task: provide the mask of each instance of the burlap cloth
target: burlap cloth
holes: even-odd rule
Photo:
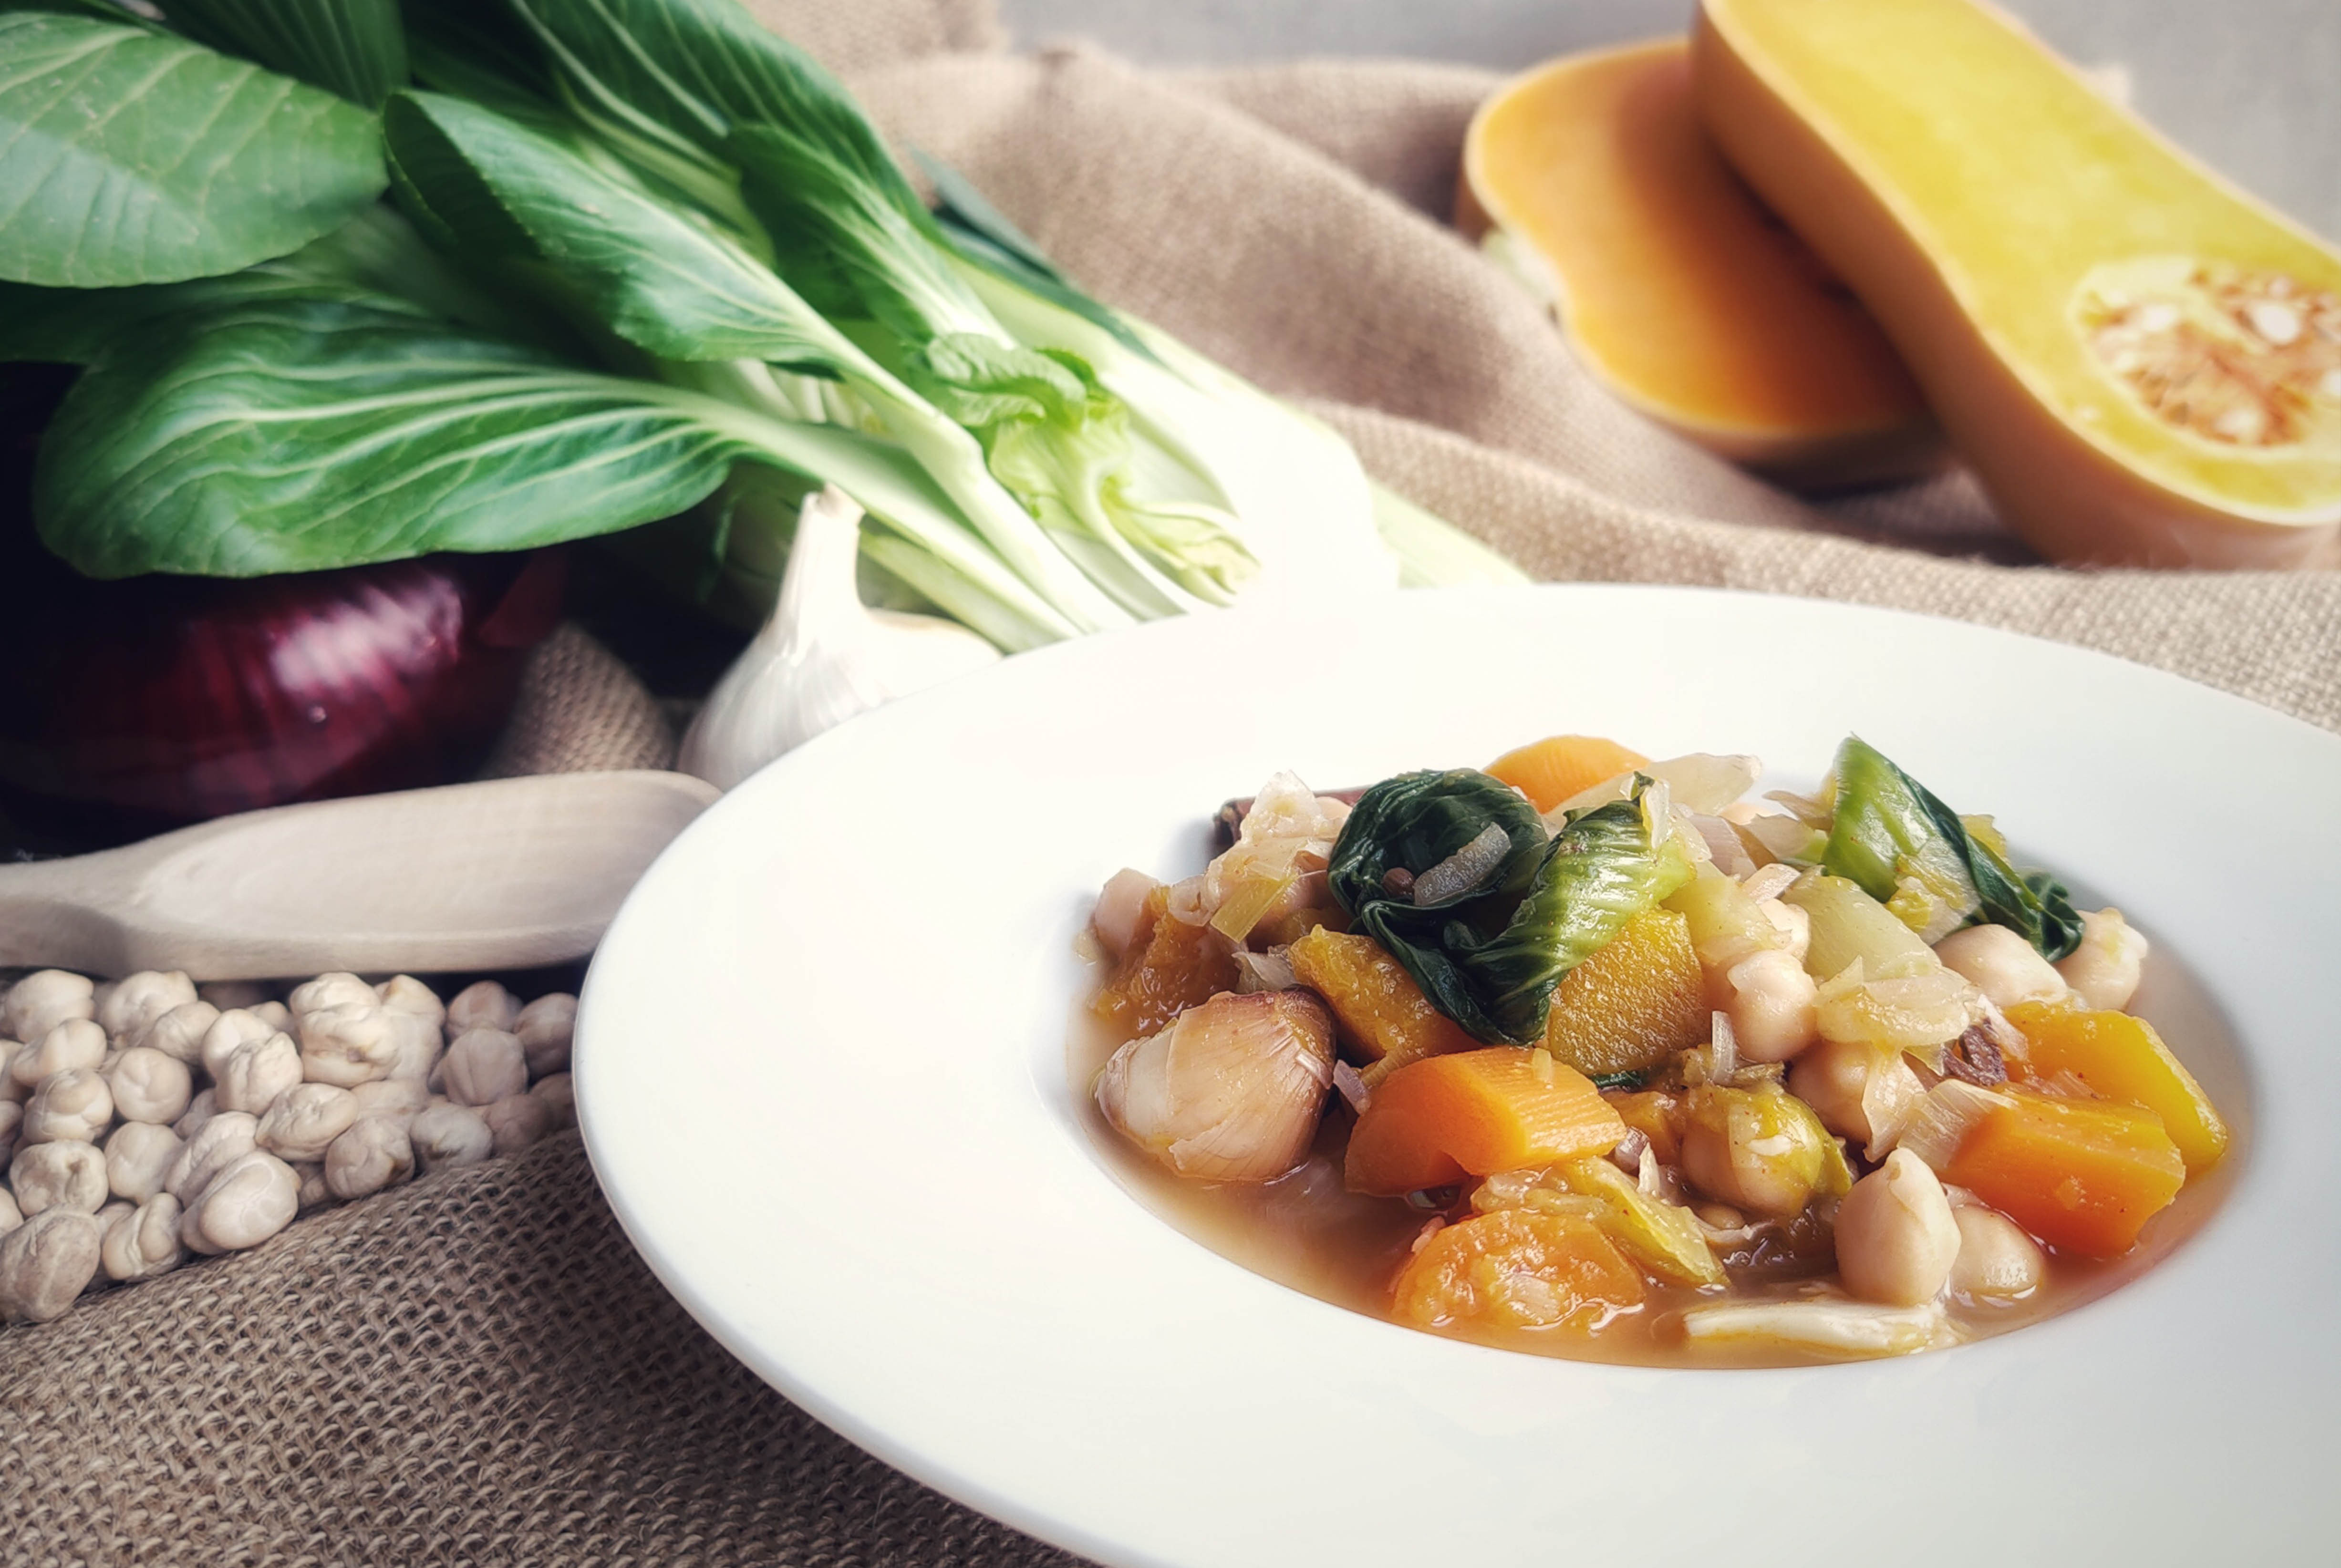
[[[2329,727],[2341,727],[2341,578],[2067,572],[1949,557],[2027,560],[1961,475],[1815,511],[1671,441],[1609,402],[1573,365],[1534,307],[1443,227],[1461,127],[1490,77],[1452,68],[1368,64],[1153,76],[1079,49],[1008,58],[981,0],[761,0],[769,16],[845,71],[893,131],[961,166],[1092,289],[1332,419],[1384,481],[1551,577],[1718,584],[1905,606],[2065,639],[2176,670]],[[946,1501],[834,1437],[729,1360],[655,1284],[616,1230],[572,1134],[512,1159],[447,1175],[303,1222],[264,1247],[88,1301],[56,1323],[0,1335],[0,1558],[10,1563],[1029,1563],[1061,1555]],[[545,650],[498,771],[656,761],[672,739],[646,694],[592,640],[568,631]]]

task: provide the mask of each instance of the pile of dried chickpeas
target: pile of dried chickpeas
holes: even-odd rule
[[[365,1196],[415,1176],[514,1151],[575,1120],[569,1065],[576,997],[554,992],[523,1004],[497,981],[480,981],[443,1002],[428,986],[404,975],[374,985],[346,972],[319,975],[277,999],[267,987],[244,981],[197,986],[183,972],[140,972],[110,983],[60,970],[38,970],[0,992],[0,1315],[14,1322],[55,1318],[87,1291],[165,1274],[191,1257],[254,1247],[313,1209]]]

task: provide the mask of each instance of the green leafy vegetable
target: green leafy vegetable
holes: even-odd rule
[[[239,54],[371,109],[407,81],[408,66],[405,39],[396,0],[173,0],[167,14],[172,24],[190,35]]]
[[[1643,806],[1647,781],[1638,781],[1633,797],[1579,815],[1548,842],[1535,809],[1516,792],[1476,769],[1408,774],[1377,784],[1360,798],[1335,846],[1329,869],[1330,888],[1357,925],[1399,959],[1437,1007],[1478,1039],[1524,1046],[1541,1039],[1553,990],[1565,975],[1614,937],[1629,918],[1672,893],[1692,872],[1688,852]],[[1492,826],[1502,828],[1511,843],[1499,864],[1465,893],[1420,906],[1385,885],[1392,868],[1419,878]]]
[[[1986,920],[2013,928],[2051,961],[2066,957],[2078,946],[2083,929],[2063,885],[2045,873],[2018,874],[1986,819],[1964,819],[1930,791],[1858,737],[1848,737],[1837,753],[1835,809],[1822,860],[1824,869],[1855,882],[1930,943],[1962,926]]]
[[[346,222],[380,194],[385,181],[374,118],[336,96],[187,41],[137,26],[39,12],[0,12],[0,279],[54,287],[98,288],[184,280],[225,273],[292,251]]]
[[[836,482],[865,508],[865,590],[941,609],[1010,650],[1227,600],[1275,582],[1328,599],[1390,583],[1381,530],[1404,541],[1413,582],[1518,577],[1455,531],[1374,491],[1339,436],[1080,292],[965,183],[943,172],[946,215],[929,214],[858,105],[827,73],[731,0],[186,0],[170,21],[384,109],[381,117],[145,22],[91,19],[100,0],[52,0],[72,15],[0,0],[0,353],[88,366],[43,443],[35,505],[42,538],[85,572],[254,574],[585,537],[699,506],[691,577],[721,558],[741,592],[770,600],[806,489]]]
[[[35,476],[35,502],[46,544],[87,575],[109,578],[152,571],[242,576],[393,559],[438,551],[517,550],[629,526],[688,507],[720,483],[744,443],[710,422],[702,398],[573,369],[544,355],[400,311],[317,300],[274,299],[177,318],[174,330],[137,333],[117,343],[75,384],[45,442]]]
[[[624,339],[662,358],[681,361],[754,360],[837,377],[863,397],[889,432],[918,456],[995,551],[1072,628],[1090,631],[1129,622],[1131,618],[1047,540],[1035,521],[987,471],[975,441],[902,384],[742,248],[550,136],[487,109],[438,94],[405,94],[393,100],[384,113],[401,195],[455,243],[488,253],[535,261],[581,291],[597,317]]]

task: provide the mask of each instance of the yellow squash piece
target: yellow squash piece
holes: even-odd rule
[[[2060,559],[2164,565],[2265,567],[2341,561],[2341,255],[2195,164],[2097,93],[2004,16],[1965,0],[1703,0],[1692,53],[1702,121],[1731,164],[1863,299],[1908,363],[1955,443],[1976,467],[2007,519],[2043,552]]]
[[[2068,1072],[2093,1092],[2157,1114],[2192,1177],[2216,1165],[2230,1141],[2229,1130],[2201,1087],[2147,1021],[2117,1011],[2087,1009],[2055,1004],[2027,1003],[2008,1008],[2007,1018],[2027,1037],[2027,1052],[2011,1064],[2012,1073],[2032,1080]]]
[[[1808,251],[1734,178],[1697,124],[1686,43],[1675,39],[1559,59],[1509,83],[1480,109],[1469,132],[1458,202],[1458,227],[1514,252],[1515,269],[1549,278],[1562,327],[1579,360],[1615,393],[1648,416],[1720,455],[1804,488],[1827,488],[1916,473],[1939,461],[1939,438],[1916,386],[1878,327]]]
[[[1557,1060],[1592,1076],[1646,1069],[1708,1038],[1710,1022],[1701,968],[1684,915],[1655,908],[1630,918],[1613,938],[1564,977],[1556,990],[1548,1017],[1544,1046]]]
[[[1370,937],[1340,933],[1320,928],[1290,944],[1286,953],[1299,981],[1325,998],[1338,1022],[1343,1042],[1370,1062],[1362,1077],[1369,1088],[1409,1063],[1427,1057],[1478,1049],[1479,1043],[1435,1007],[1399,961]]]

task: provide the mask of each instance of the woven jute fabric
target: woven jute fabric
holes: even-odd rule
[[[443,1174],[298,1223],[269,1244],[85,1301],[56,1322],[0,1339],[0,1560],[197,1565],[493,1564],[1023,1564],[1071,1560],[922,1489],[791,1406],[701,1332],[633,1252],[595,1186],[576,1134],[563,1133],[514,1156]]]
[[[564,622],[530,657],[512,716],[482,772],[491,778],[588,771],[662,769],[671,766],[676,751],[676,737],[656,700],[628,667],[582,628]]]
[[[1464,123],[1492,79],[1469,70],[1390,64],[1151,74],[1077,46],[1009,57],[981,0],[753,0],[759,13],[844,69],[892,135],[956,164],[1086,285],[1333,422],[1382,481],[1552,578],[1711,584],[1905,606],[2081,643],[2170,670],[2341,729],[2341,577],[2070,572],[2033,564],[1963,472],[1818,508],[1765,486],[1655,430],[1613,402],[1571,360],[1538,304],[1444,225]],[[56,1323],[0,1334],[0,1563],[931,1564],[1060,1562],[1061,1554],[957,1506],[832,1436],[725,1355],[659,1287],[618,1232],[573,1136],[305,1219],[263,1247],[87,1300]],[[636,764],[672,742],[638,684],[583,635],[565,632],[543,652],[501,770]]]

